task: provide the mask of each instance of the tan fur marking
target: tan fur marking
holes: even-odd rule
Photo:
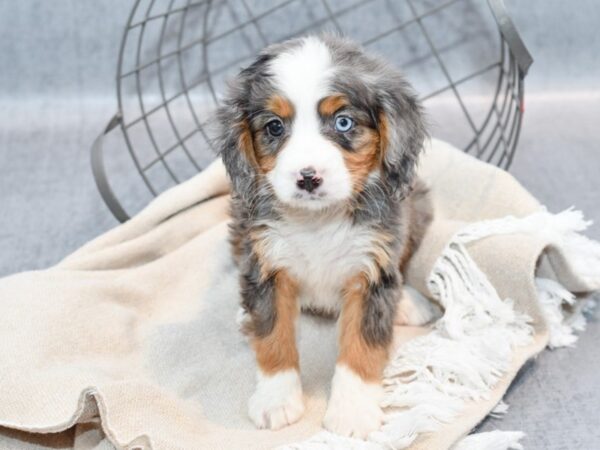
[[[266,105],[268,110],[269,110],[278,116],[283,119],[291,119],[294,115],[294,108],[290,101],[279,95],[275,95],[268,100]]]
[[[321,116],[326,117],[334,115],[337,111],[343,107],[348,105],[349,103],[346,97],[342,94],[334,94],[325,98],[320,101],[318,106],[319,112]]]
[[[239,147],[246,157],[250,163],[256,167],[257,163],[256,158],[252,136],[250,129],[247,123],[244,121],[237,125],[241,129],[239,140]]]
[[[268,261],[268,260],[265,256],[266,250],[265,248],[266,242],[263,235],[266,230],[265,226],[249,231],[249,237],[252,243],[252,248],[260,263],[261,280],[264,281],[273,273],[274,269]]]
[[[344,161],[353,181],[353,188],[355,192],[362,190],[369,175],[377,165],[379,160],[379,136],[376,131],[367,127],[361,126],[361,134],[358,138],[358,142],[355,151],[343,151]]]
[[[250,163],[262,173],[265,174],[271,171],[275,166],[275,156],[268,154],[262,150],[258,139],[260,131],[254,135],[254,137],[247,122],[245,121],[238,124],[240,128],[240,140],[239,144],[240,148]],[[285,114],[293,115],[294,111],[292,105],[282,97],[276,96],[269,100],[268,107],[276,114],[283,118],[286,118]]]
[[[338,363],[345,364],[365,381],[370,382],[380,382],[383,370],[388,358],[388,349],[382,346],[370,346],[365,340],[361,331],[361,327],[364,311],[364,301],[368,286],[367,278],[362,274],[349,279],[344,290],[344,302],[340,322],[340,352],[338,358]]]
[[[381,112],[379,115],[378,130],[379,137],[380,159],[382,161],[386,151],[387,151],[389,144],[389,130],[388,121],[385,113]]]
[[[270,154],[263,149],[260,142],[264,130],[260,130],[255,132],[253,144],[254,146],[256,159],[258,168],[260,173],[265,174],[269,172],[274,168],[276,163],[276,159],[275,155]]]
[[[283,269],[275,274],[276,294],[275,302],[276,314],[275,325],[271,333],[263,338],[255,338],[252,342],[260,369],[267,374],[272,374],[279,371],[292,368],[299,369],[299,359],[295,339],[295,330],[294,323],[298,312],[297,301],[298,288],[296,282]]]
[[[276,159],[275,155],[266,154],[265,152],[261,151],[261,147],[259,143],[255,141],[255,147],[257,150],[256,159],[257,157],[257,164],[259,169],[262,174],[266,174],[272,170],[273,170],[276,164]]]
[[[382,232],[377,232],[375,239],[372,253],[376,263],[378,267],[386,267],[390,265],[392,260],[389,250],[389,245],[394,241],[394,237],[386,233]],[[371,282],[375,283],[379,282],[379,272],[376,278],[372,279]]]

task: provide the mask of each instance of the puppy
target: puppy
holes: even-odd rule
[[[340,38],[326,36],[297,39],[267,47],[235,80],[219,111],[221,155],[232,183],[232,210],[231,241],[235,258],[239,266],[242,303],[240,321],[255,350],[258,368],[257,387],[249,402],[249,416],[259,428],[277,429],[297,421],[303,413],[302,389],[299,374],[299,358],[295,341],[295,321],[301,308],[339,316],[339,354],[323,426],[339,434],[363,438],[381,425],[382,372],[388,358],[398,302],[404,297],[401,270],[418,244],[428,216],[413,201],[424,193],[415,191],[415,166],[426,135],[421,106],[411,88],[400,74],[381,61],[365,54],[360,47]]]

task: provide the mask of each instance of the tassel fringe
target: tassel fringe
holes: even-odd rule
[[[369,441],[340,437],[328,432],[323,432],[304,442],[284,448],[297,450],[344,449],[369,450],[387,448],[401,449],[410,446],[421,433],[435,431],[443,424],[449,423],[463,411],[466,402],[485,399],[509,367],[515,347],[526,345],[533,341],[533,328],[529,316],[515,311],[512,299],[502,299],[468,253],[465,245],[488,236],[516,233],[531,233],[546,239],[564,252],[576,273],[595,289],[600,287],[600,244],[577,234],[589,226],[580,212],[570,209],[555,215],[543,210],[523,218],[510,217],[471,224],[457,233],[435,263],[428,282],[429,293],[446,311],[429,334],[411,340],[399,348],[384,372],[385,397],[383,406],[386,414],[384,426],[369,436]],[[550,348],[572,346],[577,338],[574,332],[585,328],[584,310],[572,294],[556,281],[536,277],[539,301],[550,332]],[[495,450],[521,449],[519,442],[524,433],[496,431],[469,435],[454,446],[454,450],[486,449]],[[509,407],[501,401],[492,414],[503,415]],[[573,312],[566,318],[565,312],[569,307]]]
[[[525,435],[524,433],[511,431],[500,431],[496,430],[494,431],[478,433],[467,436],[454,446],[451,450],[523,450],[523,446],[519,442]]]

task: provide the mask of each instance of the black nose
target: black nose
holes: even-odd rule
[[[316,177],[316,172],[314,168],[308,167],[300,170],[300,177],[297,181],[297,186],[301,189],[308,191],[309,193],[316,189],[320,185],[322,181],[317,175]]]

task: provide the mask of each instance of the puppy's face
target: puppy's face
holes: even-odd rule
[[[222,154],[235,188],[255,190],[239,181],[239,177],[248,177],[272,192],[278,201],[288,206],[317,210],[350,201],[360,195],[370,183],[383,182],[394,193],[410,183],[414,164],[424,136],[419,106],[403,79],[385,65],[363,54],[359,48],[341,39],[312,37],[281,44],[267,49],[253,65],[243,71],[220,113],[224,128]]]
[[[250,123],[258,166],[271,184],[278,200],[294,206],[316,209],[347,200],[364,185],[365,179],[371,171],[376,169],[380,152],[378,128],[366,104],[353,104],[348,93],[340,92],[336,85],[336,67],[329,50],[322,42],[316,39],[309,39],[300,46],[275,58],[269,65],[273,92],[268,95],[262,110],[258,110]]]

